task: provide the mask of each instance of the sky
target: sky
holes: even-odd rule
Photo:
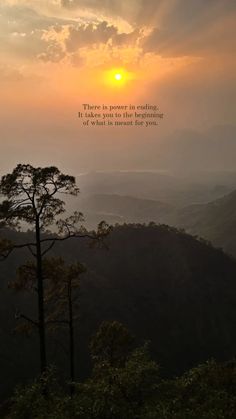
[[[75,174],[93,170],[148,170],[188,168],[218,170],[232,170],[236,165],[236,130],[235,126],[236,100],[236,0],[230,0],[8,0],[0,1],[0,173],[8,171],[20,162],[43,166],[53,164],[68,172]],[[135,128],[83,127],[76,115],[83,103],[100,104],[156,104],[165,115],[158,128]],[[122,68],[133,77],[119,88],[106,83],[106,73],[115,68]]]

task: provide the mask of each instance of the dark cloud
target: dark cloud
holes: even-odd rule
[[[0,38],[0,51],[9,53],[9,51],[16,56],[26,59],[30,59],[39,58],[45,61],[59,62],[64,58],[66,53],[71,55],[76,52],[81,48],[101,44],[106,44],[111,40],[113,45],[120,46],[134,44],[137,40],[139,30],[135,30],[129,34],[119,32],[117,27],[107,21],[103,21],[95,23],[78,23],[78,21],[46,16],[26,6],[9,6],[5,5],[0,7],[0,23],[1,27]],[[65,33],[61,38],[60,35],[65,28],[68,28],[68,38]],[[76,56],[70,60],[74,62],[80,61]],[[63,36],[65,45],[63,47]],[[96,3],[91,1],[91,5]]]
[[[109,25],[107,21],[103,21],[95,25],[94,24],[82,25],[82,24],[76,27],[74,25],[69,27],[69,36],[66,42],[67,51],[71,52],[75,51],[82,47],[103,43],[104,44],[115,35],[117,34],[117,29],[114,25]]]
[[[117,26],[111,25],[106,21],[104,21],[96,24],[86,24],[88,25],[80,24],[79,26],[71,25],[69,28],[69,35],[65,42],[67,51],[72,52],[77,51],[79,48],[86,47],[97,44],[105,44],[112,40],[112,46],[119,46],[134,45],[138,40],[141,34],[139,29],[136,29],[130,33],[119,33]]]
[[[221,26],[216,23],[236,15],[236,1],[228,0],[129,0],[108,0],[104,1],[98,0],[61,0],[62,6],[68,8],[86,8],[115,17],[120,17],[132,24],[136,31],[140,31],[143,26],[154,28],[151,34],[143,41],[144,52],[153,52],[171,56],[185,55],[211,51],[216,52],[218,47],[219,52],[223,51],[234,52],[235,48],[236,31],[233,22]],[[131,42],[131,44],[135,42],[137,33],[135,31],[133,35],[125,34],[113,35],[114,43],[117,45]]]
[[[96,23],[78,23],[78,20],[51,16],[46,16],[30,7],[17,5],[13,6],[0,5],[0,23],[1,27],[0,42],[0,51],[14,51],[14,54],[25,58],[40,57],[45,60],[56,62],[60,61],[65,55],[65,51],[69,54],[75,53],[81,48],[101,44],[107,44],[118,47],[125,46],[133,46],[137,45],[143,48],[144,53],[156,53],[163,56],[200,55],[212,53],[217,54],[234,53],[236,49],[236,34],[235,24],[233,19],[236,15],[236,1],[228,0],[139,0],[61,0],[61,5],[66,9],[78,8],[78,16],[82,8],[93,10],[97,16]],[[112,18],[120,17],[132,24],[133,30],[129,33],[121,33],[120,28],[111,23],[108,15]],[[62,41],[57,38],[43,37],[43,34],[52,30],[59,36],[64,27],[68,27],[68,37],[64,39],[65,47],[61,45]],[[99,13],[101,18],[102,12],[107,14],[107,19],[99,22]],[[144,28],[149,29],[149,34],[144,37]]]
[[[115,46],[128,46],[136,44],[142,36],[142,32],[141,29],[138,28],[133,31],[129,33],[116,33],[112,38],[112,44]]]

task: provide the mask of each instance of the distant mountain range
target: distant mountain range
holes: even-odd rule
[[[218,198],[230,192],[234,189],[236,182],[236,173],[229,173],[217,172],[213,173],[201,172],[197,173],[193,172],[177,173],[179,174],[162,171],[156,172],[141,172],[118,171],[116,172],[92,172],[77,176],[77,181],[81,191],[81,199],[87,196],[96,195],[116,195],[134,197],[144,199],[155,200],[180,207],[195,203],[205,203]]]
[[[221,198],[206,204],[191,205],[181,209],[170,215],[166,221],[173,225],[184,229],[191,234],[200,236],[212,242],[216,246],[220,246],[226,251],[236,256],[236,191],[233,192]]]
[[[114,194],[97,194],[88,196],[81,202],[81,207],[86,217],[87,225],[92,228],[102,220],[106,221],[110,224],[133,222],[138,223],[148,223],[152,221],[158,224],[163,223],[185,229],[189,233],[193,235],[197,235],[212,242],[214,246],[221,247],[227,252],[236,256],[236,190],[219,198],[207,203],[200,203],[183,206],[176,205],[152,199],[139,198]]]
[[[88,224],[96,224],[103,219],[112,224],[128,222],[142,223],[146,223],[153,221],[160,223],[164,221],[166,216],[171,214],[174,210],[174,206],[157,201],[148,199],[142,199],[128,196],[101,194],[99,195],[92,195],[88,197],[83,201],[82,208],[84,211]]]

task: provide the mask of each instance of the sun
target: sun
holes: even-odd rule
[[[114,76],[115,80],[117,81],[121,81],[123,77],[121,73],[116,73]]]
[[[127,72],[125,69],[121,68],[115,68],[110,71],[110,75],[109,76],[111,83],[118,85],[124,85],[127,80]]]
[[[127,84],[132,79],[131,74],[127,69],[123,68],[112,68],[108,70],[107,70],[103,73],[103,77],[104,83],[112,88],[116,88],[121,89],[119,88],[124,88]]]
[[[104,85],[113,89],[123,90],[125,88],[130,86],[131,82],[133,82],[136,78],[135,74],[128,69],[123,67],[114,67],[103,71],[102,76],[102,78]]]

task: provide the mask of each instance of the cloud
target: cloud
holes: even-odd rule
[[[47,46],[46,51],[43,52],[38,55],[38,58],[46,62],[51,62],[55,63],[59,62],[64,58],[66,54],[65,53],[60,45],[55,43],[51,43],[51,44]]]
[[[86,63],[84,49],[90,57],[94,49],[100,46],[103,54],[111,57],[124,55],[124,51],[139,50],[138,55],[142,54],[143,58],[148,54],[165,57],[202,56],[214,54],[232,54],[235,50],[236,31],[234,21],[236,14],[236,2],[229,0],[187,0],[129,0],[108,0],[101,2],[101,0],[54,0],[50,2],[35,0],[5,0],[0,7],[0,52],[30,61],[39,58],[44,61],[58,62],[67,59],[67,63]],[[89,16],[89,11],[94,14]],[[83,48],[83,54],[79,53]]]
[[[233,52],[235,48],[236,31],[235,27],[236,9],[236,2],[231,0],[161,0],[109,0],[102,2],[99,0],[61,0],[62,7],[71,10],[85,8],[92,10],[98,14],[105,14],[111,17],[118,16],[128,21],[133,27],[133,37],[125,33],[119,36],[113,36],[114,44],[136,42],[135,35],[142,32],[143,28],[148,28],[150,32],[148,36],[142,39],[143,43],[144,52],[152,52],[170,56],[199,54],[212,51],[213,52]]]
[[[62,49],[59,42],[55,39],[49,39],[45,38],[45,33],[50,31],[52,26],[56,32],[57,28],[63,28],[63,25],[68,25],[74,22],[70,20],[47,16],[35,10],[27,5],[18,5],[20,4],[11,5],[4,3],[0,7],[0,53],[17,58],[21,58],[29,61],[39,56],[42,57],[47,56],[55,62],[59,60],[59,55],[62,57],[62,51],[59,53],[59,49]]]
[[[69,31],[69,35],[66,41],[66,47],[69,52],[73,52],[77,50],[82,47],[89,46],[96,44],[106,44],[113,36],[117,34],[117,29],[114,25],[110,25],[105,21],[95,24],[91,24],[85,25],[81,24],[77,27],[73,26],[70,26]]]
[[[99,19],[99,16],[94,20],[84,18],[70,18],[64,19],[60,17],[47,15],[33,8],[38,2],[35,3],[24,0],[21,3],[16,0],[5,2],[0,6],[0,53],[20,59],[20,58],[28,61],[38,59],[45,61],[50,61],[55,63],[67,58],[73,65],[77,62],[82,63],[81,55],[76,53],[83,48],[90,49],[97,45],[106,45],[110,42],[110,46],[118,47],[135,45],[139,34],[139,30],[135,30],[130,33],[124,33],[111,21]]]
[[[117,27],[108,23],[107,21],[102,21],[95,24],[79,24],[78,26],[72,25],[69,28],[69,33],[67,38],[65,41],[66,48],[68,52],[72,52],[76,51],[80,48],[86,47],[90,47],[95,45],[111,43],[109,44],[115,47],[133,46],[136,45],[142,35],[140,29],[136,29],[129,33],[120,33]]]
[[[142,29],[138,28],[136,29],[129,33],[116,33],[112,38],[112,44],[115,46],[127,46],[138,45],[140,40],[143,36]]]

